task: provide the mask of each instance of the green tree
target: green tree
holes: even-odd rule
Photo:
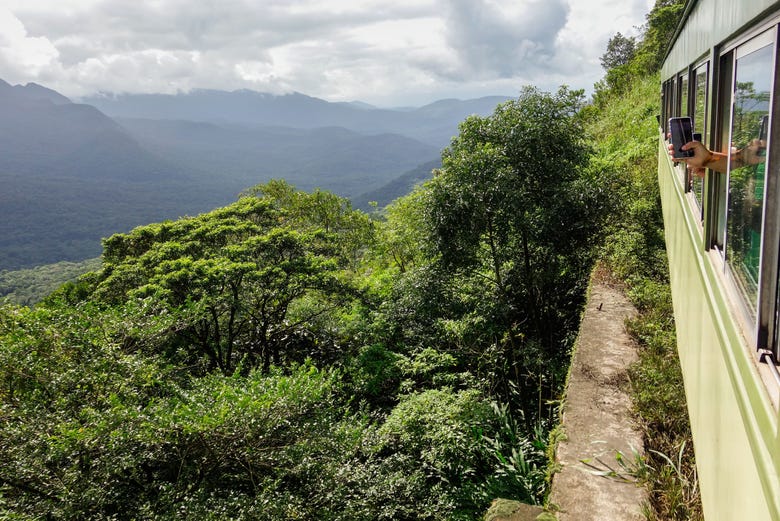
[[[557,360],[560,365],[566,356],[561,331],[569,331],[581,301],[591,259],[591,248],[606,211],[605,179],[588,169],[590,152],[578,114],[583,93],[562,88],[555,94],[544,93],[530,87],[523,90],[519,99],[500,105],[491,117],[470,117],[461,126],[460,133],[443,155],[443,165],[430,184],[431,192],[428,217],[434,243],[444,266],[463,277],[458,283],[460,293],[470,294],[466,307],[476,310],[470,316],[470,330],[488,332],[479,342],[494,345],[495,355],[491,360],[503,359],[517,382],[522,370]]]
[[[659,70],[669,46],[673,35],[681,19],[686,4],[685,0],[656,0],[655,5],[647,15],[642,41],[638,47],[636,65],[641,73],[652,73]]]
[[[429,254],[426,250],[426,239],[424,217],[424,211],[428,201],[429,191],[422,186],[418,186],[409,194],[395,200],[384,209],[383,214],[384,220],[379,226],[378,239],[374,249],[379,259],[383,259],[386,265],[395,271],[402,273],[425,262]]]
[[[636,43],[635,38],[623,36],[619,31],[608,41],[606,52],[600,57],[600,61],[603,68],[608,71],[613,68],[627,64],[634,56],[636,48]]]
[[[140,227],[127,234],[118,234],[104,241],[104,266],[92,296],[110,305],[118,305],[133,299],[152,299],[166,312],[176,315],[175,334],[164,350],[173,361],[201,370],[217,369],[230,375],[243,360],[245,369],[259,364],[267,373],[272,364],[288,363],[322,351],[322,345],[338,348],[327,334],[313,334],[313,322],[357,296],[348,271],[358,259],[364,246],[358,246],[372,235],[370,222],[341,199],[328,193],[305,194],[284,183],[275,182],[255,190],[259,196],[246,196],[228,207],[192,218]]]

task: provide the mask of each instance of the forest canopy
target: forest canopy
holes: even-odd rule
[[[0,305],[0,507],[21,519],[86,517],[93,519],[474,519],[497,497],[512,497],[536,504],[544,500],[547,462],[545,453],[592,264],[619,177],[593,158],[581,117],[582,93],[563,88],[553,94],[529,88],[488,116],[464,120],[431,180],[389,206],[380,218],[353,209],[347,200],[325,191],[303,192],[280,180],[254,187],[229,206],[195,217],[147,225],[105,239],[99,268],[53,293],[35,308]]]

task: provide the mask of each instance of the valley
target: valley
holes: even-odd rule
[[[324,189],[354,200],[357,206],[367,210],[369,201],[376,201],[380,207],[408,191],[439,164],[440,152],[458,132],[458,122],[471,114],[489,114],[504,97],[491,97],[465,101],[443,100],[417,109],[381,109],[358,103],[332,103],[300,94],[276,96],[249,91],[196,91],[175,95],[100,95],[74,102],[53,90],[33,83],[13,86],[0,79],[0,181],[5,188],[0,194],[0,270],[15,270],[64,261],[78,261],[100,255],[100,239],[147,223],[201,213],[233,202],[241,191],[273,179],[284,179],[302,190]]]

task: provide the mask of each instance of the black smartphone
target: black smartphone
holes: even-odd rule
[[[673,146],[673,157],[677,158],[692,157],[695,153],[691,150],[685,151],[681,149],[682,146],[693,140],[692,123],[691,117],[674,117],[669,119],[669,128],[671,136],[671,142]]]

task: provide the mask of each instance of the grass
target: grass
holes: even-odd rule
[[[649,494],[649,504],[644,516],[650,521],[671,520],[702,520],[703,516],[682,376],[676,347],[670,303],[663,302],[661,307],[643,308],[639,317],[629,323],[629,330],[641,345],[639,361],[630,369],[632,397],[638,418],[644,432],[647,470],[643,479]]]
[[[638,316],[627,323],[628,330],[640,346],[639,361],[630,368],[631,392],[636,414],[644,434],[645,454],[639,479],[648,489],[649,502],[644,509],[646,519],[652,521],[703,520],[691,435],[681,371],[677,353],[675,331],[656,172],[657,123],[655,119],[659,104],[657,75],[635,81],[633,86],[622,94],[609,97],[595,110],[589,125],[598,150],[598,160],[622,173],[623,184],[615,190],[623,205],[606,237],[602,258],[614,276],[625,284],[627,294],[639,311]]]

